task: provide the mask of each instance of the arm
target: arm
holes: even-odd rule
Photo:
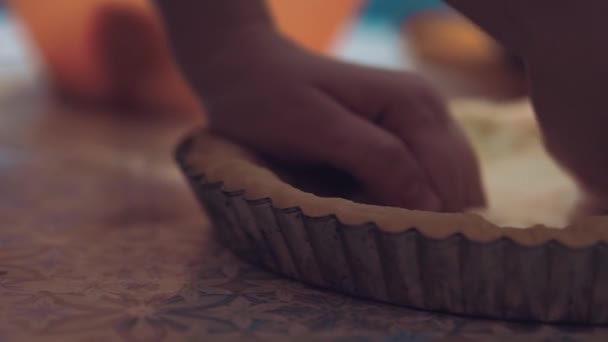
[[[219,1],[205,0],[155,0],[163,18],[175,52],[183,68],[188,69],[201,66],[213,59],[216,52],[221,51],[222,47],[233,42],[258,36],[267,36],[275,33],[275,28],[271,17],[266,7],[264,0],[223,0]]]
[[[362,67],[343,63],[307,52],[277,33],[262,0],[156,0],[167,27],[178,62],[196,92],[203,100],[209,115],[211,129],[260,152],[286,162],[331,167],[350,174],[362,187],[367,200],[379,204],[429,210],[454,211],[483,205],[484,199],[480,183],[477,161],[466,139],[447,113],[442,100],[419,78],[409,74]]]
[[[588,0],[580,2],[570,2],[561,0],[551,5],[551,11],[547,13],[549,7],[542,6],[527,6],[528,15],[541,18],[535,21],[529,20],[529,29],[539,32],[534,39],[528,42],[527,55],[531,91],[538,118],[544,133],[547,147],[558,160],[576,176],[581,186],[589,196],[590,212],[604,214],[608,212],[608,124],[608,47],[605,41],[605,33],[608,28],[608,3],[600,0]]]
[[[561,0],[554,1],[498,0],[447,0],[454,6],[479,24],[510,48],[520,54],[526,61],[531,95],[537,117],[544,134],[545,144],[554,157],[575,176],[593,204],[591,210],[597,212],[608,212],[608,135],[608,97],[606,89],[608,82],[608,46],[605,42],[605,33],[608,28],[608,2],[601,0],[587,0],[580,2]]]

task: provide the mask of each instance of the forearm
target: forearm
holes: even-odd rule
[[[605,61],[608,54],[604,53],[601,46],[588,46],[583,50],[575,49],[553,54],[553,58],[529,58],[528,67],[530,78],[530,87],[539,122],[543,130],[546,145],[555,157],[574,174],[584,188],[595,197],[601,198],[605,204],[608,200],[608,179],[605,174],[608,169],[608,136],[605,131],[608,126],[608,108],[605,89],[608,82],[608,74]],[[589,55],[582,51],[594,51],[594,55]]]
[[[264,0],[154,0],[164,22],[174,50],[183,68],[205,62],[224,46],[242,38],[247,32],[256,31],[263,32],[274,31],[274,25]]]

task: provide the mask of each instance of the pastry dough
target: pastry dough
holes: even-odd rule
[[[506,104],[497,104],[475,100],[452,103],[452,112],[469,137],[481,161],[483,180],[489,203],[488,208],[479,213],[490,221],[500,226],[525,227],[541,224],[553,227],[562,227],[566,226],[580,196],[575,182],[556,163],[543,148],[541,134],[528,101]]]
[[[498,226],[473,213],[436,213],[360,204],[341,198],[329,198],[302,191],[282,179],[250,151],[220,137],[202,131],[187,139],[177,149],[177,159],[199,201],[207,210],[217,238],[244,259],[277,273],[318,287],[414,308],[482,317],[546,322],[607,324],[608,320],[608,300],[605,294],[608,276],[603,266],[607,261],[608,217],[581,218],[562,230],[536,225],[527,229]],[[485,177],[493,206],[484,215],[496,222],[500,220],[530,222],[548,218],[554,220],[557,207],[547,206],[547,210],[536,201],[556,199],[547,189],[562,189],[564,179],[554,164],[538,163],[544,158],[537,133],[525,133],[531,120],[516,118],[526,114],[502,115],[487,108],[457,104],[457,119],[463,122],[483,158],[484,171],[500,170],[499,178]],[[522,175],[511,170],[536,169],[536,173]],[[508,180],[501,188],[495,184],[501,176]],[[511,128],[500,121],[504,119],[515,125]],[[510,191],[515,194],[511,197],[500,195]],[[543,176],[554,181],[543,182]],[[548,216],[538,215],[539,209]]]

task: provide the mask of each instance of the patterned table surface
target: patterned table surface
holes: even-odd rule
[[[478,320],[422,312],[359,300],[294,283],[247,265],[213,242],[208,223],[174,165],[171,154],[174,145],[195,123],[146,122],[140,119],[127,119],[118,113],[63,108],[50,104],[42,92],[27,84],[7,79],[0,81],[0,341],[162,341],[241,340],[422,341],[439,339],[459,341],[516,340],[604,340],[608,334],[608,329],[597,328],[541,326]]]

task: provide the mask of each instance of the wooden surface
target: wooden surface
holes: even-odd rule
[[[70,109],[52,104],[37,83],[22,77],[5,76],[0,81],[0,341],[151,341],[244,340],[421,341],[440,339],[452,341],[525,340],[601,340],[608,335],[605,329],[526,325],[466,319],[452,316],[437,315],[358,300],[338,294],[321,291],[286,280],[244,264],[213,242],[208,223],[173,163],[172,150],[179,138],[196,123],[146,123],[141,119],[127,119],[127,115],[99,110]]]

